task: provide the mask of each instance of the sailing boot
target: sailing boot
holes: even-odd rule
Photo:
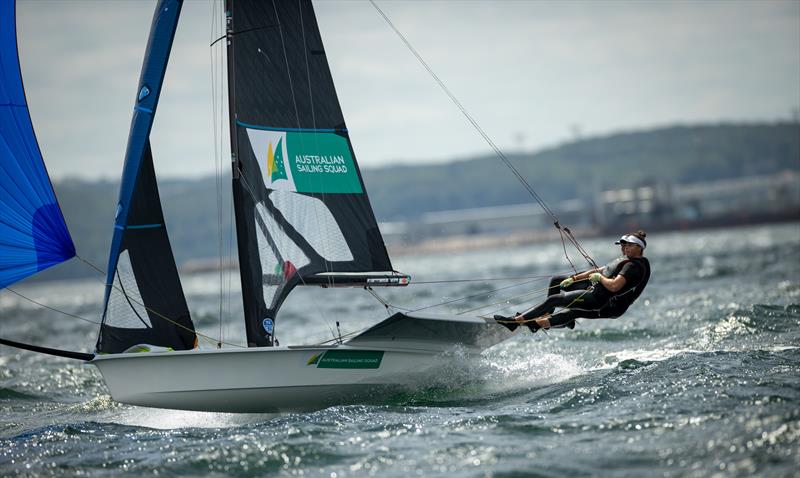
[[[547,330],[553,326],[549,321],[551,316],[547,313],[534,319],[529,319],[525,324],[529,329],[532,333],[536,333],[538,330],[543,329]],[[540,325],[538,321],[543,319],[546,320],[545,325]]]
[[[499,323],[507,328],[512,332],[516,330],[519,324],[515,322],[513,318],[505,316],[499,315],[494,315],[494,319]]]
[[[524,324],[530,329],[531,333],[536,333],[539,329],[543,328],[534,320],[532,320]]]

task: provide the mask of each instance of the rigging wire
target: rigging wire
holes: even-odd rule
[[[310,73],[310,67],[308,53],[308,49],[303,12],[303,6],[300,0],[298,0],[297,5],[299,13],[299,18],[302,36],[305,66],[306,70],[306,79],[308,87],[308,95],[315,146],[319,149],[319,143],[316,119],[316,115],[312,84],[312,77]],[[313,212],[316,222],[318,230],[327,232],[327,223],[322,220],[320,208],[314,208]],[[332,272],[333,268],[332,261],[327,260],[327,253],[323,257],[323,263],[325,272]],[[333,328],[330,319],[326,316],[323,317],[334,338]],[[329,287],[333,287],[334,278],[330,275],[329,280]],[[320,194],[323,204],[325,201],[325,195],[324,188],[320,188],[324,191]],[[298,128],[302,127],[298,115]],[[301,275],[300,280],[304,282]],[[290,84],[292,80],[289,76]]]
[[[222,340],[227,330],[224,317],[230,317],[232,300],[232,279],[234,266],[233,251],[233,221],[235,213],[232,199],[230,195],[226,197],[223,176],[227,177],[226,170],[227,163],[223,161],[226,142],[221,140],[225,135],[225,87],[225,59],[226,49],[223,44],[215,48],[220,40],[226,38],[226,34],[220,35],[225,29],[225,18],[221,1],[212,1],[211,24],[210,37],[215,40],[209,44],[212,96],[211,100],[213,112],[212,121],[214,144],[214,158],[217,205],[218,240],[220,297],[219,304],[219,335]],[[226,209],[228,217],[227,234],[226,238],[224,224]]]
[[[522,325],[544,318],[549,318],[554,314],[548,313],[541,316],[528,319],[523,318],[523,320],[515,320],[515,317],[508,320],[495,320],[499,323],[504,324],[514,324],[514,323]],[[581,300],[583,296],[592,291],[590,287],[563,308],[568,309],[574,304]],[[560,325],[562,326],[557,326],[558,329],[566,326],[564,325]],[[546,332],[547,329],[542,329]]]
[[[166,321],[174,326],[195,334],[199,337],[205,339],[215,346],[219,343],[239,348],[247,348],[240,345],[222,340],[222,338],[215,338],[183,325],[175,321],[155,310],[140,302],[134,298],[128,298],[132,301],[154,315],[155,317]],[[96,271],[102,276],[105,277],[106,273],[101,269],[86,259],[77,254],[76,253],[76,258]],[[111,287],[124,294],[122,290],[112,282]],[[56,309],[51,310],[67,315],[71,315],[69,313]],[[102,281],[105,285],[105,281]]]
[[[438,303],[407,311],[412,313],[450,304],[461,301],[484,296],[497,292],[533,283],[543,279],[538,278],[535,279],[498,288],[463,297],[461,297]]]
[[[9,287],[4,288],[9,291],[23,299],[39,306],[46,309],[74,318],[97,325],[102,325],[100,322],[83,317],[60,310],[46,305],[28,297]]]
[[[408,312],[411,310],[404,308],[396,306],[391,304],[382,297],[369,286],[365,286],[364,289],[371,295],[380,303],[383,305],[387,312],[387,313],[391,314],[390,309],[402,310]]]
[[[565,235],[578,251],[592,266],[597,267],[596,263],[574,237],[569,228],[561,225],[558,218],[541,197],[528,182],[502,151],[457,98],[447,87],[436,73],[387,16],[374,0],[368,0],[413,55],[427,71],[433,79],[461,112],[478,133],[491,148],[495,154],[510,170],[544,211],[553,221],[554,226],[558,229],[563,239]],[[567,258],[577,274],[577,269],[567,257]]]
[[[422,281],[414,281],[409,283],[408,286],[427,284],[459,283],[478,282],[503,281],[516,280],[542,279],[551,277],[551,275],[537,275],[539,276],[516,277],[483,278],[471,279],[458,279],[444,280]]]
[[[220,114],[217,101],[218,93],[217,72],[222,69],[218,66],[213,41],[209,51],[210,55],[212,98],[212,123],[214,146],[214,159],[217,213],[219,266],[219,339],[223,340],[223,311],[224,293],[223,260],[223,216],[221,175],[222,176],[220,142],[218,131],[218,123],[221,130],[221,121],[217,121]],[[211,38],[213,39],[216,33],[217,2],[212,2],[211,23]],[[219,87],[220,93],[222,88],[220,82]]]
[[[228,198],[228,230],[226,280],[226,305],[225,312],[228,317],[232,317],[232,286],[234,271],[239,263],[235,263],[233,247],[234,241],[234,228],[235,208],[232,187],[232,179],[233,171],[225,168],[231,175],[228,182],[231,188]],[[227,88],[222,88],[229,80],[226,75],[228,47],[219,47],[219,82],[220,86],[219,99],[219,119],[220,137],[224,137],[224,131],[229,131],[229,128],[225,127],[225,122],[230,120],[230,114],[223,114],[229,107],[226,94]],[[227,15],[222,0],[220,0],[219,23],[218,33],[227,38]],[[220,157],[231,157],[230,151],[225,155],[225,145],[230,146],[230,142],[220,141],[219,150]]]
[[[522,294],[516,295],[497,302],[484,304],[470,309],[460,311],[455,315],[462,315],[482,309],[489,307],[496,306],[503,304],[507,304],[494,310],[492,312],[510,307],[510,302],[520,299],[534,296],[543,292],[548,291],[551,287],[546,287],[526,292]]]
[[[525,279],[531,279],[521,283],[517,283],[467,296],[455,298],[450,300],[414,309],[411,309],[390,304],[376,295],[374,292],[371,292],[382,305],[409,313],[417,312],[446,305],[465,300],[492,294],[501,291],[537,282],[544,279],[547,279],[551,276],[533,276]],[[520,297],[537,294],[550,288],[545,288],[527,292],[521,295],[509,298],[497,303],[486,304],[471,310],[463,311],[458,314],[461,314],[509,301]],[[480,280],[480,279],[467,279],[463,280],[417,282],[417,284],[447,283],[454,282],[470,282]],[[500,278],[486,280],[517,280],[523,278],[510,278],[506,279]]]
[[[434,284],[506,280],[517,280],[526,279],[526,281],[521,283],[517,283],[507,286],[467,296],[455,298],[450,300],[433,304],[415,309],[397,306],[386,301],[369,288],[365,287],[384,307],[403,311],[407,313],[412,313],[442,306],[465,300],[492,294],[501,291],[524,285],[530,284],[544,279],[548,279],[552,276],[546,275],[542,276],[533,276],[527,277],[505,278],[469,279],[430,281],[415,282],[414,284]],[[508,304],[512,301],[525,297],[533,296],[557,286],[548,287],[537,289],[504,299],[498,302],[488,303],[469,309],[458,312],[457,315],[461,315],[485,308],[502,304]],[[497,311],[507,308],[509,304],[494,310]]]

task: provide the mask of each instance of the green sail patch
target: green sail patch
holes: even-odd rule
[[[288,161],[296,191],[312,193],[362,193],[361,182],[346,138],[334,133],[306,132],[286,132],[286,141]]]

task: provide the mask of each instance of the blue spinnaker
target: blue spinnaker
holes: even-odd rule
[[[0,4],[0,289],[47,268],[69,259],[75,255],[75,249],[50,182],[31,122],[22,82],[17,48],[15,6],[14,1],[2,0]]]

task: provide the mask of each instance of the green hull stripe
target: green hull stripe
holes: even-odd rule
[[[319,359],[317,363],[317,368],[357,369],[379,369],[384,353],[383,351],[360,351],[338,350],[328,350]]]

